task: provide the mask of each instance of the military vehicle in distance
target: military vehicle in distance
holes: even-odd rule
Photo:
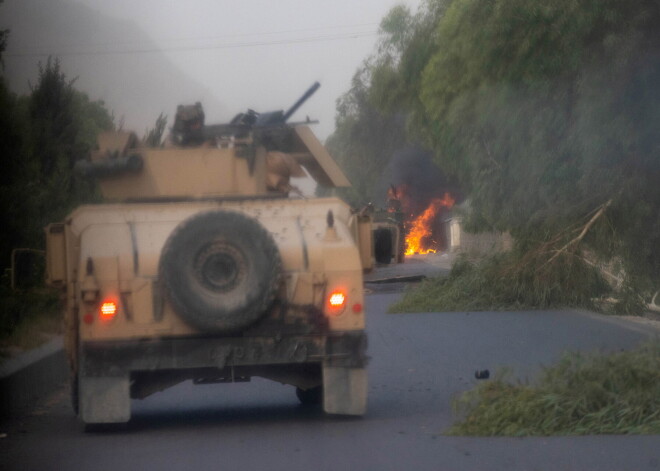
[[[47,283],[60,288],[65,295],[66,347],[71,368],[73,406],[85,424],[124,423],[131,418],[130,398],[143,398],[189,379],[198,384],[249,381],[254,375],[294,386],[301,403],[321,403],[329,414],[361,415],[365,412],[367,391],[365,321],[362,274],[372,266],[370,217],[355,213],[339,198],[290,198],[290,177],[304,175],[303,167],[321,186],[349,186],[348,180],[306,124],[286,124],[289,117],[318,87],[317,83],[286,112],[242,113],[226,125],[205,126],[202,106],[179,107],[168,147],[146,148],[132,133],[116,132],[100,134],[98,148],[77,170],[97,179],[106,204],[79,206],[64,221],[47,226]]]

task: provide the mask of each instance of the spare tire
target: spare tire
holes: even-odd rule
[[[176,313],[192,326],[200,330],[219,333],[231,333],[239,331],[252,324],[262,316],[273,300],[279,284],[281,272],[281,262],[278,249],[271,235],[256,220],[241,213],[221,210],[198,213],[179,224],[169,237],[164,246],[159,263],[159,276],[166,293]]]

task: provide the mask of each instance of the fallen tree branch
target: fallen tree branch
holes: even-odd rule
[[[651,302],[647,304],[648,309],[649,309],[656,312],[660,312],[660,305],[656,304],[656,299],[660,293],[660,289],[656,291],[652,298]]]
[[[609,199],[608,201],[599,207],[595,213],[591,218],[583,227],[579,235],[571,240],[562,247],[556,251],[556,252],[543,266],[547,265],[551,263],[559,256],[567,251],[570,247],[578,244],[586,235],[591,228],[599,218],[603,215],[606,210],[612,203],[614,199]]]
[[[488,146],[482,136],[481,141],[481,142],[483,146],[490,161],[494,163],[496,167],[500,170],[502,169],[502,165],[493,157]]]

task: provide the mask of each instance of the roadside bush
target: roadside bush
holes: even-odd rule
[[[37,346],[44,341],[44,333],[57,333],[61,331],[62,311],[58,292],[53,290],[41,287],[27,290],[15,291],[11,290],[8,278],[5,274],[0,283],[0,350],[4,350],[10,346],[17,347],[21,349],[32,348]]]
[[[403,299],[390,307],[390,312],[420,312],[521,309],[529,308],[540,309],[570,306],[575,307],[594,308],[594,297],[605,295],[610,289],[597,270],[582,259],[569,253],[562,254],[550,263],[546,254],[532,251],[524,253],[514,251],[492,255],[476,263],[460,257],[454,264],[449,277],[428,280],[406,292]]]
[[[447,432],[451,435],[496,436],[617,434],[660,434],[660,339],[632,351],[605,355],[566,354],[556,366],[546,369],[537,386],[509,384],[504,376],[480,385],[475,389],[463,394],[454,404],[456,412],[463,415],[463,420],[455,425]]]

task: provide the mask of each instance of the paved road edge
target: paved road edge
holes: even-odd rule
[[[571,309],[571,311],[583,316],[592,318],[630,330],[647,335],[651,339],[656,338],[660,338],[660,321],[656,317],[634,316],[620,316],[603,314],[584,309]]]
[[[47,395],[65,382],[68,376],[68,368],[65,353],[63,349],[63,339],[59,337],[50,341],[37,349],[26,352],[8,360],[0,366],[0,418],[7,418],[19,416],[34,406],[39,399]]]

